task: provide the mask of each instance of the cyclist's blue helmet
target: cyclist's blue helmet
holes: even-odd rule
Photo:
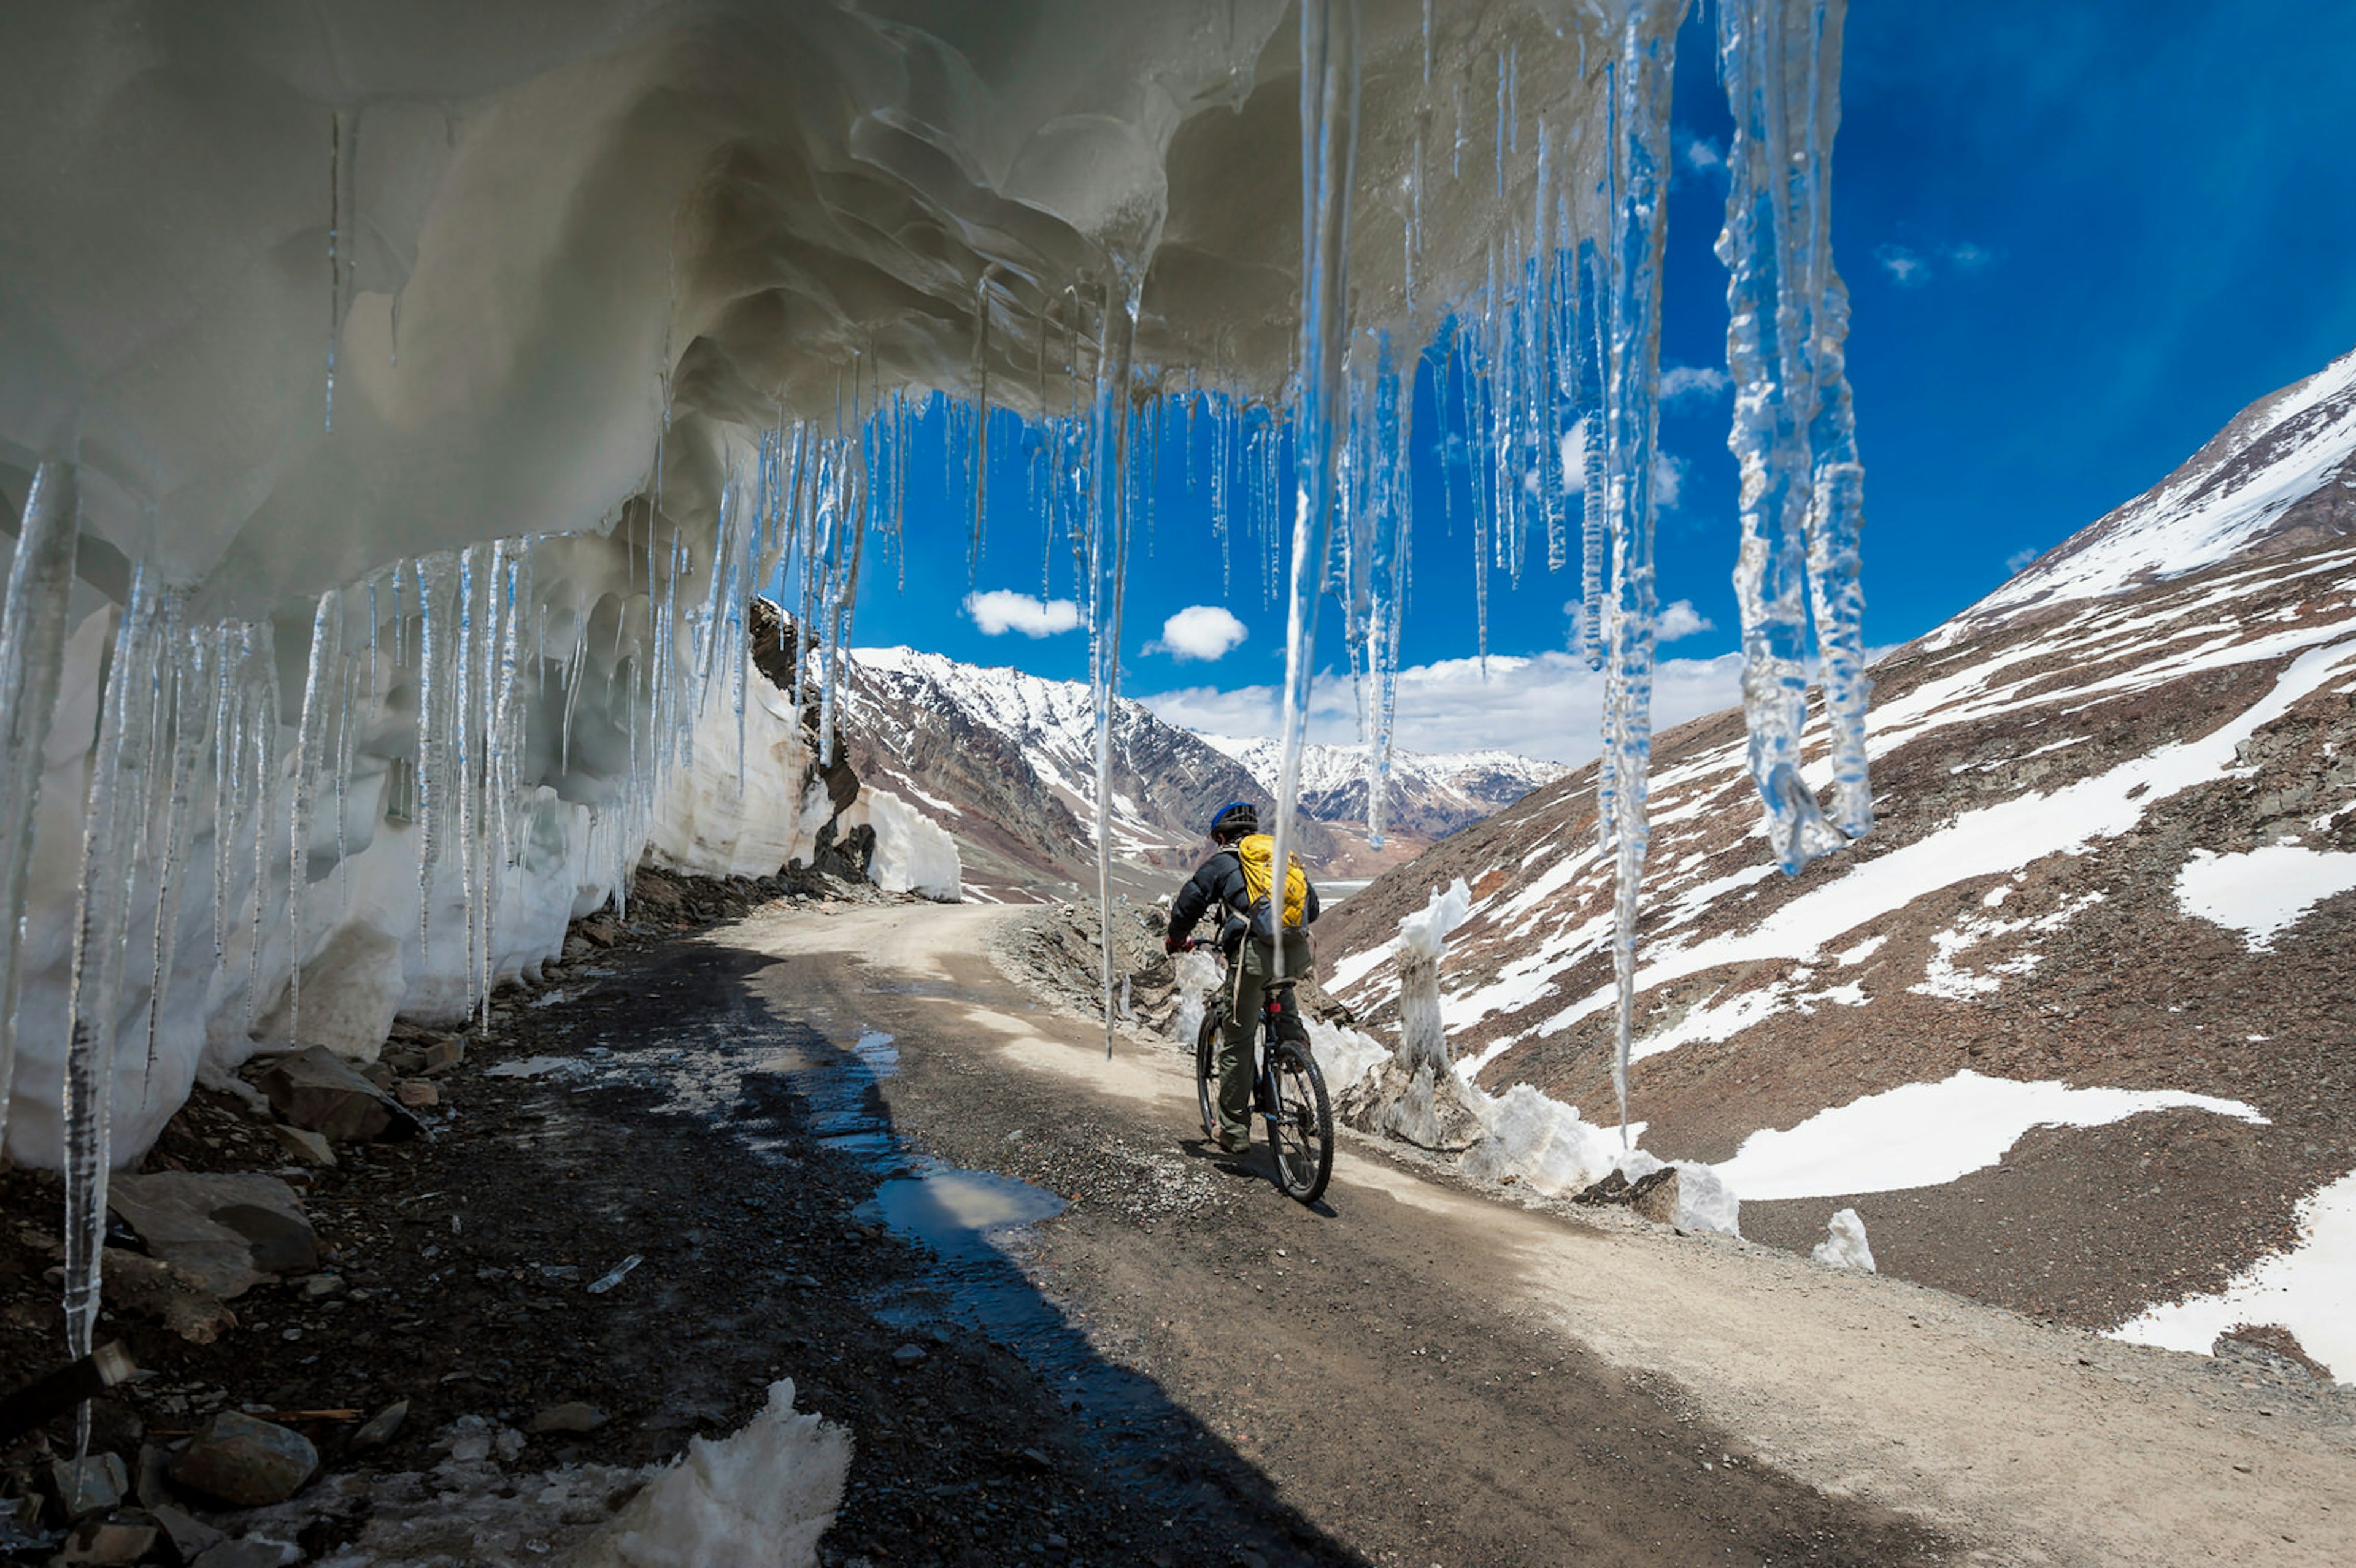
[[[1248,801],[1234,801],[1222,805],[1215,814],[1209,825],[1212,837],[1224,841],[1245,836],[1257,830],[1258,826],[1256,806]]]

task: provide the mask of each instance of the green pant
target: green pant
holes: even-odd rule
[[[1230,1141],[1248,1139],[1254,1080],[1251,1038],[1259,1022],[1268,982],[1273,971],[1274,943],[1244,938],[1230,969],[1229,1017],[1217,1051],[1219,1122],[1222,1133]],[[1313,958],[1307,933],[1294,930],[1284,933],[1284,977],[1295,980],[1307,975]]]

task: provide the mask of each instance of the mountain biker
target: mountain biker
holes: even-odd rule
[[[1231,1154],[1248,1147],[1254,1073],[1251,1040],[1267,999],[1280,937],[1283,944],[1281,975],[1290,979],[1306,973],[1313,955],[1305,927],[1318,918],[1319,894],[1294,862],[1281,890],[1274,887],[1272,841],[1259,833],[1256,809],[1248,801],[1223,805],[1211,819],[1210,835],[1219,848],[1178,891],[1173,904],[1165,948],[1172,955],[1184,951],[1196,923],[1213,909],[1223,912],[1217,944],[1229,961],[1230,1009],[1217,1051],[1219,1147]],[[1306,1037],[1288,986],[1280,993],[1283,1008],[1273,1027],[1290,1039]],[[1280,901],[1286,910],[1280,922],[1272,912]],[[1291,888],[1296,878],[1302,891],[1296,900]]]

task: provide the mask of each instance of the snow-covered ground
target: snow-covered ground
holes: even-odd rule
[[[1853,1195],[1942,1185],[1997,1163],[2025,1133],[2036,1126],[2098,1127],[2146,1112],[2181,1107],[2204,1110],[2264,1125],[2267,1119],[2245,1103],[2185,1092],[2073,1087],[2057,1081],[2022,1082],[1963,1071],[1944,1081],[1909,1084],[1826,1110],[1786,1130],[1762,1129],[1746,1138],[1735,1157],[1715,1169],[1742,1198],[1762,1200]]]

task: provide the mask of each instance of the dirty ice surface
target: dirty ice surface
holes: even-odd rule
[[[2245,1103],[2183,1092],[2072,1087],[2058,1081],[2024,1082],[1990,1078],[1965,1070],[1942,1082],[1909,1084],[1821,1112],[1788,1130],[1765,1129],[1749,1135],[1732,1158],[1715,1167],[1719,1177],[1749,1201],[1861,1194],[1943,1185],[1997,1162],[2026,1132],[2040,1125],[2093,1128],[2145,1112],[2189,1106],[2264,1125],[2267,1119]]]
[[[2241,854],[2221,854],[2197,849],[2178,874],[2175,885],[2176,900],[2186,913],[2243,933],[2253,951],[2268,951],[2278,934],[2297,923],[2319,901],[2356,888],[2356,853],[2318,850],[2288,843],[2264,846]]]
[[[2278,1324],[2289,1328],[2310,1356],[2329,1367],[2341,1382],[2356,1376],[2356,1173],[2349,1174],[2308,1198],[2297,1211],[2301,1240],[2291,1251],[2264,1257],[2217,1292],[2154,1307],[2110,1332],[2117,1339],[2196,1353],[2209,1353],[2218,1336],[2237,1326]]]

